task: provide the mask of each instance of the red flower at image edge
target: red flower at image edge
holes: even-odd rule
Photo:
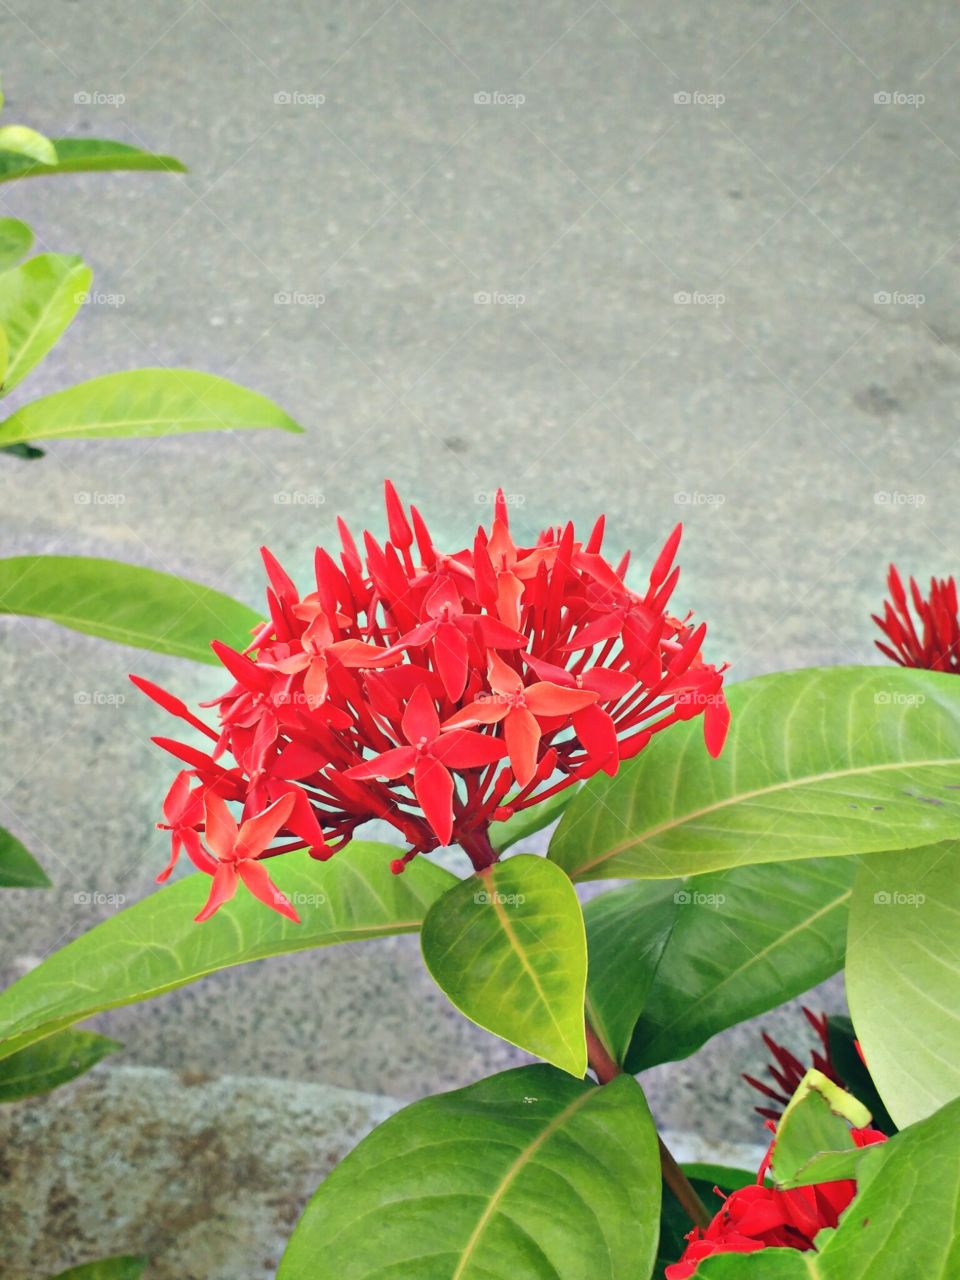
[[[924,598],[915,580],[909,579],[909,598],[895,566],[891,565],[888,574],[889,601],[885,601],[883,616],[871,615],[889,643],[877,640],[876,645],[883,654],[901,666],[953,673],[960,671],[960,623],[958,619],[958,596],[954,578],[940,579],[931,578],[928,598]],[[919,623],[919,632],[911,614],[911,602]]]
[[[604,519],[580,542],[572,524],[543,532],[532,547],[514,543],[503,493],[497,495],[491,529],[479,528],[472,544],[451,554],[438,550],[417,508],[407,510],[388,481],[386,495],[389,538],[382,544],[365,532],[363,556],[341,520],[339,557],[316,548],[312,589],[305,596],[266,549],[268,617],[242,652],[216,641],[213,648],[233,683],[214,703],[219,723],[209,726],[179,699],[140,677],[131,677],[141,690],[206,740],[206,749],[164,737],[153,739],[184,765],[171,786],[159,826],[171,832],[171,857],[160,879],[170,875],[181,851],[214,880],[204,920],[242,884],[267,905],[293,918],[293,909],[267,878],[262,861],[300,848],[323,860],[348,843],[356,829],[374,818],[397,828],[408,850],[390,865],[397,872],[416,854],[456,841],[480,870],[495,859],[487,828],[602,770],[611,774],[669,725],[702,715],[706,747],[714,757],[722,749],[729,718],[723,694],[723,670],[705,662],[700,652],[706,629],[667,612],[680,570],[673,564],[682,531],[677,526],[655,562],[645,592],[626,586],[627,555],[614,567],[601,553]],[[238,805],[241,826],[228,830],[229,805]]]
[[[757,1183],[733,1192],[705,1230],[695,1229],[686,1237],[688,1244],[680,1260],[664,1269],[666,1280],[687,1280],[695,1275],[700,1261],[719,1253],[751,1253],[770,1247],[814,1250],[816,1236],[823,1229],[836,1227],[842,1214],[856,1195],[856,1181],[850,1179],[785,1190],[763,1185],[773,1146],[760,1167]],[[886,1136],[871,1127],[851,1130],[855,1144],[860,1147],[887,1141]]]

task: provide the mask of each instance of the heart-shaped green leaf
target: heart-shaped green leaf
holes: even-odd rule
[[[130,1256],[119,1256],[80,1265],[58,1274],[51,1280],[140,1280],[149,1262],[149,1258]]]
[[[167,886],[109,918],[53,954],[0,995],[0,1059],[102,1010],[135,1003],[181,987],[212,972],[271,956],[351,941],[417,931],[429,905],[455,881],[451,874],[421,858],[414,861],[401,876],[392,876],[388,866],[396,851],[392,846],[355,841],[323,864],[301,852],[272,861],[271,877],[296,907],[303,923],[297,925],[268,909],[247,894],[240,894],[200,926],[193,919],[207,898],[210,878],[197,873]]]
[[[587,966],[585,932],[580,904],[569,880],[556,866],[539,857],[520,855],[492,865],[488,871],[458,883],[431,907],[424,922],[421,941],[424,958],[431,974],[456,1007],[478,1025],[577,1076],[583,1076],[587,1065],[584,1020],[584,1001]]]
[[[106,1056],[122,1048],[122,1044],[96,1033],[70,1028],[57,1033],[46,1040],[28,1047],[0,1061],[0,1103],[13,1102],[49,1091],[88,1071]]]
[[[742,867],[676,882],[677,920],[648,991],[627,1058],[628,1070],[635,1071],[690,1055],[719,1032],[801,994],[841,969],[844,959],[848,907],[855,867],[852,859],[815,859],[801,862]],[[626,902],[634,893],[640,910],[657,890],[657,882],[630,886],[617,892]]]
[[[50,881],[40,866],[19,840],[4,828],[0,828],[0,888],[45,888],[50,886]]]
[[[278,428],[295,433],[303,429],[270,399],[217,376],[202,372],[176,369],[141,369],[105,375],[31,402],[0,423],[0,447],[22,442],[71,438],[137,437],[229,429]],[[0,291],[9,274],[0,275]]]
[[[0,271],[4,271],[18,262],[29,250],[33,242],[33,233],[30,227],[17,218],[0,218]]]
[[[0,153],[0,182],[27,177],[73,172],[135,170],[156,170],[170,172],[185,172],[186,168],[180,161],[170,156],[152,153],[128,144],[108,140],[72,137],[53,140],[56,155],[51,163],[43,163],[26,155],[8,152]]]
[[[8,346],[8,360],[3,390],[7,392],[18,384],[27,373],[40,362],[70,324],[87,295],[92,278],[91,269],[76,255],[42,254],[0,273],[0,326],[5,330]],[[0,446],[15,443],[24,437],[6,439],[0,427]]]
[[[660,1182],[656,1135],[641,1089],[626,1075],[603,1087],[573,1079],[544,1065],[512,1070],[465,1088],[412,1104],[377,1128],[333,1171],[309,1203],[281,1261],[277,1280],[472,1280],[612,1280],[649,1275],[659,1232]]]
[[[853,1021],[870,1074],[893,1120],[901,1128],[927,1116],[960,1093],[960,843],[948,842],[927,848],[887,854],[865,861],[858,872],[850,913],[846,977],[847,994]]]
[[[176,576],[115,561],[94,558],[57,556],[23,556],[0,560],[0,613],[24,615],[46,618],[77,631],[137,647],[216,665],[218,660],[209,647],[215,637],[237,648],[244,648],[261,617],[245,605],[213,589]]]
[[[702,746],[702,726],[693,722],[671,726],[613,778],[600,774],[590,780],[567,810],[552,841],[549,855],[575,879],[666,878],[748,864],[909,848],[960,835],[960,794],[955,787],[960,761],[960,682],[943,673],[885,668],[839,667],[796,671],[749,680],[730,687],[731,731],[721,758],[712,761]]]

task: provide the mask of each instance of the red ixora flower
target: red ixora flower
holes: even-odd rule
[[[817,1035],[820,1043],[812,1052],[810,1062],[807,1067],[790,1050],[776,1042],[768,1033],[763,1033],[762,1039],[774,1058],[774,1064],[768,1065],[767,1071],[775,1083],[775,1087],[745,1073],[743,1079],[776,1106],[756,1106],[756,1112],[767,1120],[778,1121],[809,1068],[813,1067],[841,1087],[846,1087],[836,1070],[831,1055],[828,1018],[825,1013],[818,1016],[804,1007],[804,1016]]]
[[[909,598],[895,566],[891,565],[888,574],[889,600],[884,602],[884,616],[871,615],[889,643],[877,640],[876,645],[883,654],[901,666],[953,673],[960,672],[960,623],[958,619],[958,595],[954,578],[940,579],[931,578],[928,598],[924,597],[915,579],[909,579]],[[919,624],[919,632],[911,613],[911,602]]]
[[[388,541],[364,534],[365,558],[341,520],[339,560],[318,547],[310,591],[302,593],[266,549],[267,617],[242,653],[216,641],[213,648],[234,683],[213,703],[220,723],[211,727],[174,696],[143,679],[131,677],[148,696],[206,740],[206,747],[156,738],[182,765],[164,805],[164,828],[172,832],[171,871],[180,849],[215,880],[205,919],[242,883],[260,899],[288,916],[293,910],[267,879],[262,860],[301,848],[327,859],[370,819],[387,820],[399,831],[408,850],[391,865],[398,872],[412,857],[455,840],[480,870],[495,860],[487,828],[601,770],[611,774],[669,725],[702,715],[707,749],[716,756],[722,748],[729,718],[723,694],[723,670],[703,661],[704,628],[666,611],[680,571],[673,565],[681,530],[674,530],[653,566],[646,589],[637,593],[626,585],[627,556],[614,567],[601,553],[605,521],[600,517],[586,542],[578,541],[572,524],[543,532],[532,547],[515,544],[503,493],[497,494],[491,530],[479,529],[471,545],[452,554],[439,551],[416,507],[406,508],[388,481],[386,488]],[[237,806],[241,825],[230,829],[228,804]]]
[[[704,1230],[696,1229],[686,1236],[688,1243],[681,1260],[665,1268],[665,1280],[688,1280],[696,1274],[699,1262],[717,1253],[751,1253],[770,1247],[815,1250],[815,1238],[822,1229],[836,1227],[842,1214],[856,1195],[856,1181],[851,1179],[821,1183],[785,1191],[764,1184],[773,1148],[771,1144],[754,1184],[738,1189],[725,1199],[723,1206]],[[886,1136],[873,1128],[851,1129],[855,1146],[862,1147],[886,1141]]]

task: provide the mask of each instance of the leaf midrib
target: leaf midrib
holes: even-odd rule
[[[913,768],[929,768],[960,765],[960,757],[955,757],[888,762],[820,773],[786,780],[769,786],[739,793],[667,820],[618,844],[592,860],[571,869],[570,876],[579,876],[614,857],[666,832],[723,809],[760,797],[834,779],[898,770],[903,771]]]

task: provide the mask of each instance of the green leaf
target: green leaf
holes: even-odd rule
[[[919,846],[960,834],[960,795],[955,787],[960,756],[960,683],[948,674],[888,668],[840,667],[797,671],[748,680],[730,687],[731,732],[720,760],[711,760],[702,744],[702,727],[694,721],[671,726],[613,778],[599,774],[587,783],[566,812],[551,843],[549,855],[575,879],[668,878],[746,864],[875,852]]]
[[[795,1250],[768,1250],[748,1255],[717,1255],[698,1264],[696,1280],[945,1280],[955,1280],[960,1273],[960,1234],[957,1230],[957,1207],[960,1200],[960,1100],[956,1100],[925,1120],[910,1127],[883,1146],[869,1149],[859,1167],[859,1193],[834,1232],[820,1233],[817,1253],[801,1253]]]
[[[589,957],[586,1011],[593,1028],[610,1055],[618,1064],[623,1063],[636,1025],[645,1004],[664,951],[676,923],[678,908],[675,896],[681,881],[644,883],[601,894],[586,904],[584,911]]]
[[[216,638],[241,649],[249,642],[251,631],[262,621],[259,615],[245,605],[213,589],[173,575],[105,559],[61,556],[23,556],[0,560],[0,613],[43,617],[75,630],[125,644],[217,665],[218,660],[209,647],[211,639]]]
[[[81,1265],[58,1274],[52,1280],[140,1280],[149,1262],[149,1258],[130,1256],[119,1256]]]
[[[505,821],[492,823],[489,830],[490,843],[496,852],[501,853],[513,845],[528,838],[558,819],[571,801],[579,788],[575,785],[566,788],[544,802],[520,811]]]
[[[5,271],[21,259],[29,250],[33,242],[33,233],[30,227],[18,219],[5,217],[0,219],[0,271]]]
[[[215,375],[190,370],[168,369],[142,369],[101,376],[24,405],[0,424],[0,446],[25,441],[73,438],[138,437],[224,429],[275,428],[301,433],[302,428],[270,399]],[[0,274],[0,287],[9,276]]]
[[[0,888],[43,888],[50,887],[51,882],[37,862],[20,841],[4,828],[0,827]]]
[[[401,876],[392,876],[388,865],[396,850],[391,846],[355,841],[323,864],[302,853],[291,853],[271,862],[271,876],[296,907],[303,923],[295,925],[243,892],[200,926],[192,921],[209,894],[210,878],[197,873],[167,886],[113,916],[53,954],[0,995],[0,1059],[100,1011],[141,1001],[181,987],[211,972],[271,956],[349,941],[417,931],[428,906],[455,881],[451,874],[421,858],[414,861]]]
[[[848,905],[855,868],[852,859],[813,859],[801,862],[748,866],[692,878],[677,886],[678,908],[676,923],[648,993],[627,1059],[628,1070],[635,1071],[690,1055],[719,1032],[801,994],[841,969],[844,960]],[[652,885],[630,886],[641,903],[651,894]]]
[[[152,153],[120,142],[97,139],[61,138],[53,141],[56,152],[55,163],[40,163],[22,155],[0,154],[0,182],[27,177],[73,172],[135,170],[158,170],[170,172],[185,172],[186,168],[180,161],[170,156]]]
[[[850,912],[846,982],[850,1012],[870,1074],[893,1120],[901,1128],[927,1116],[960,1093],[960,844],[949,842],[927,848],[883,855],[865,862],[858,873]]]
[[[810,1068],[802,1079],[779,1121],[771,1165],[771,1173],[777,1185],[788,1188],[855,1176],[856,1163],[863,1149],[856,1147],[850,1126],[861,1128],[870,1124],[871,1114],[860,1102],[818,1070]]]
[[[726,1196],[738,1188],[756,1183],[756,1174],[748,1171],[703,1164],[683,1164],[682,1169],[711,1217],[722,1208],[723,1198],[715,1193],[718,1187]],[[664,1183],[658,1251],[652,1280],[664,1280],[665,1268],[678,1260],[686,1247],[685,1237],[691,1229],[690,1219],[668,1187]]]
[[[584,1019],[587,956],[583,918],[577,896],[568,878],[554,865],[539,857],[520,855],[492,865],[487,872],[459,882],[432,906],[422,926],[422,952],[431,975],[457,1008],[478,1025],[577,1076],[583,1076],[587,1066]]]
[[[74,255],[40,254],[18,266],[0,273],[0,325],[6,332],[9,355],[4,387],[4,393],[16,386],[31,369],[36,366],[56,343],[73,319],[82,303],[92,280],[92,272],[82,259]],[[11,444],[27,437],[15,435],[7,440],[0,424],[0,444]]]
[[[463,1280],[610,1280],[649,1276],[658,1234],[660,1183],[656,1135],[641,1089],[626,1075],[603,1087],[576,1080],[543,1065],[512,1070],[460,1090],[415,1102],[374,1130],[328,1177],[309,1203],[280,1263],[277,1280]]]
[[[38,1044],[32,1045],[0,1061],[0,1103],[7,1103],[47,1092],[88,1071],[106,1056],[122,1048],[118,1042],[93,1032],[67,1029]]]
[[[856,1036],[851,1019],[841,1015],[831,1015],[827,1018],[829,1054],[837,1075],[844,1083],[849,1091],[868,1108],[873,1118],[873,1126],[890,1135],[896,1132],[896,1127],[881,1099],[856,1047]]]
[[[18,159],[22,159],[29,164],[38,162],[46,166],[57,165],[57,151],[54,143],[44,135],[28,127],[20,125],[0,126],[0,153],[6,153]]]

